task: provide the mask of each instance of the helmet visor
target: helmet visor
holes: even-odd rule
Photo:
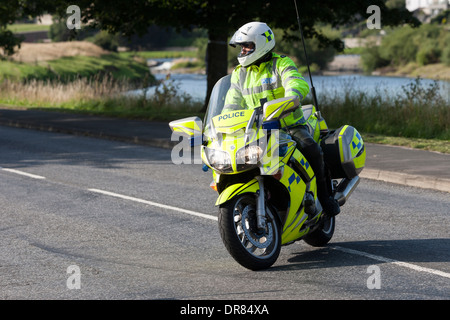
[[[229,43],[230,46],[235,47],[238,45],[237,39],[236,39],[239,32],[239,31],[240,30],[236,31],[230,40]]]
[[[241,46],[241,50],[239,55],[237,56],[239,57],[243,57],[247,56],[251,54],[255,51],[255,43],[251,42],[243,42],[241,43],[237,43]]]

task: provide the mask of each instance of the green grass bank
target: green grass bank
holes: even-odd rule
[[[116,53],[111,53],[99,56],[69,56],[47,61],[38,61],[34,63],[19,62],[13,61],[0,61],[0,81],[7,80],[18,82],[19,81],[40,80],[44,81],[46,80],[64,82],[69,82],[81,78],[90,78],[95,77],[100,78],[104,75],[109,75],[113,78],[119,80],[125,80],[139,83],[145,78],[153,78],[150,74],[147,66],[145,62],[134,59],[130,56],[123,55]]]

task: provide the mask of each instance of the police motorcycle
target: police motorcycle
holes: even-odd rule
[[[201,158],[205,169],[212,169],[212,188],[217,191],[218,221],[221,238],[230,255],[241,265],[251,270],[267,269],[275,263],[280,253],[281,247],[302,240],[313,246],[325,246],[332,238],[335,228],[335,217],[325,216],[317,196],[316,176],[308,162],[289,135],[281,129],[279,120],[301,107],[311,134],[321,145],[324,155],[324,159],[330,190],[342,207],[360,182],[359,175],[365,165],[366,152],[363,141],[358,131],[353,126],[345,125],[335,130],[329,130],[325,121],[313,105],[300,106],[299,97],[292,96],[266,102],[261,106],[251,110],[247,109],[222,112],[226,94],[230,86],[230,74],[219,80],[213,89],[204,121],[197,117],[191,117],[173,121],[169,125],[172,131],[190,137],[192,145],[201,144]]]

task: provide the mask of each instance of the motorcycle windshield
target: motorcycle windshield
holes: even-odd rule
[[[256,125],[257,113],[255,109],[248,109],[242,106],[237,110],[228,108],[224,109],[226,97],[230,87],[231,74],[220,79],[213,88],[204,121],[203,132],[204,141],[202,150],[205,162],[216,171],[223,173],[230,173],[244,171],[258,166],[265,148],[265,133],[261,130],[260,125]]]
[[[231,84],[231,75],[227,75],[219,80],[215,85],[211,93],[210,99],[204,121],[204,133],[207,137],[211,138],[210,131],[210,126],[212,123],[212,118],[222,113],[223,108],[225,104],[225,100],[226,96]]]
[[[209,139],[217,139],[217,133],[221,133],[230,134],[246,127],[254,112],[254,109],[248,109],[242,104],[239,109],[233,108],[235,109],[226,108],[224,111],[225,102],[227,94],[230,88],[231,75],[227,75],[219,80],[214,87],[212,91],[207,110],[204,121],[203,135]]]

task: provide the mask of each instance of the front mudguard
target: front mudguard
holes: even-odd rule
[[[237,183],[229,186],[224,190],[222,191],[216,201],[215,205],[218,206],[230,200],[236,196],[245,193],[255,193],[260,189],[258,181],[255,179],[253,179],[246,183]]]

